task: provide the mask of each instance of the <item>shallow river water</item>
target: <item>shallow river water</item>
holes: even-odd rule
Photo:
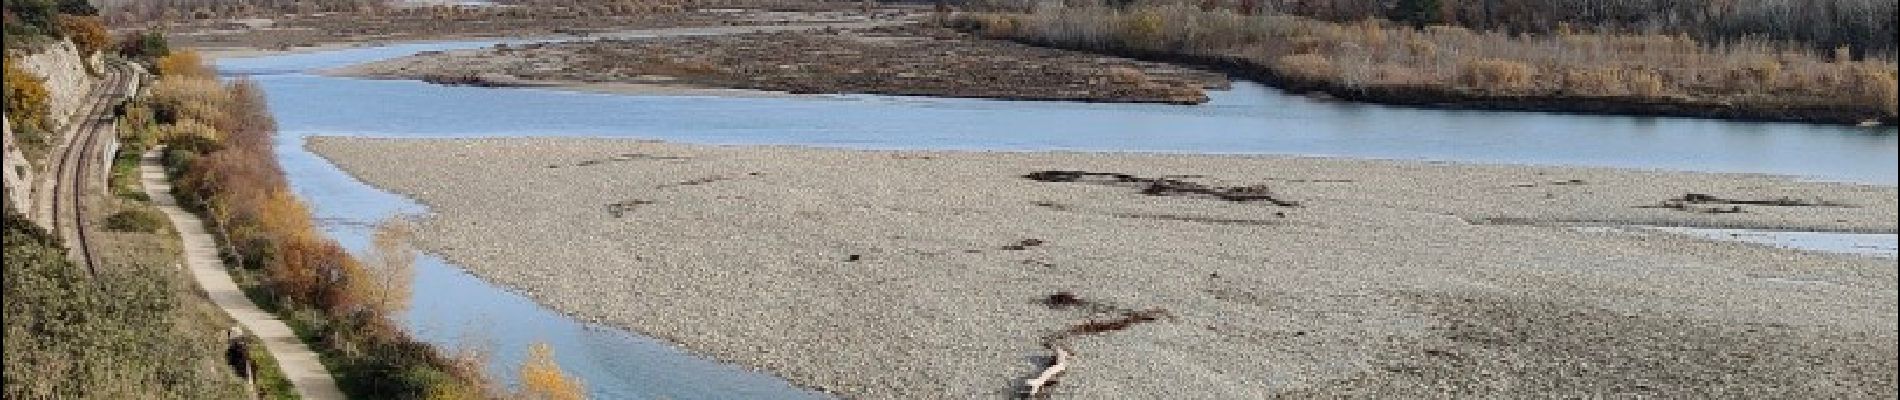
[[[311,71],[432,50],[488,46],[489,41],[422,43],[219,61],[225,74],[253,76],[265,88],[281,130],[276,149],[295,190],[308,202],[329,234],[354,250],[363,248],[372,224],[388,216],[425,212],[418,204],[359,182],[303,148],[303,139],[315,135],[398,137],[562,136],[627,137],[707,144],[783,144],[882,149],[1057,150],[1281,154],[1783,174],[1818,180],[1895,186],[1900,155],[1900,138],[1895,129],[1662,118],[1416,109],[1318,101],[1243,82],[1198,106],[1001,101],[856,95],[773,98],[630,96],[540,90],[445,87],[413,81],[374,81],[318,76]],[[404,321],[420,338],[446,346],[478,344],[491,351],[491,372],[508,379],[531,342],[551,343],[562,366],[584,380],[596,398],[730,399],[824,397],[764,374],[694,356],[661,341],[574,320],[479,279],[436,257],[420,259],[414,305]],[[1892,234],[1874,238],[1891,244]]]

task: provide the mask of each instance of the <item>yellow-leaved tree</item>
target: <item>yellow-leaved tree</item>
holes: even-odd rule
[[[566,375],[553,358],[552,347],[544,343],[537,343],[530,346],[528,355],[519,371],[520,387],[517,397],[528,400],[579,400],[587,398],[582,381]]]
[[[198,53],[190,49],[178,49],[170,52],[170,54],[158,59],[156,65],[159,75],[168,76],[193,77],[208,78],[215,77],[214,71],[206,64]]]
[[[418,255],[413,243],[413,227],[406,221],[399,218],[392,218],[377,225],[373,238],[373,245],[365,266],[366,275],[356,287],[359,299],[367,303],[378,312],[384,315],[393,315],[408,307],[411,297],[411,289],[414,273],[414,261]]]
[[[47,118],[49,114],[48,98],[49,94],[41,78],[21,68],[17,67],[20,63],[13,59],[7,59],[4,64],[5,115],[17,129],[47,130]]]

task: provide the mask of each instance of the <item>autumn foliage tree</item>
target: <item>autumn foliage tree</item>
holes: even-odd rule
[[[61,14],[56,19],[61,29],[78,48],[83,56],[89,57],[98,54],[110,45],[112,38],[98,16],[82,16]]]
[[[158,59],[156,63],[157,73],[162,76],[176,76],[200,78],[215,77],[214,71],[206,65],[202,57],[197,52],[190,49],[180,49],[171,51],[166,55]]]
[[[390,219],[378,225],[374,234],[371,251],[364,266],[364,279],[355,283],[358,296],[377,312],[388,315],[397,313],[407,308],[409,304],[414,273],[414,263],[418,253],[413,243],[414,230],[409,223],[401,219]]]
[[[4,62],[4,88],[6,117],[11,125],[17,129],[43,131],[48,130],[48,117],[50,113],[48,104],[49,93],[45,87],[43,79],[17,66],[20,64],[10,57]]]
[[[544,343],[537,343],[529,347],[529,353],[519,371],[520,387],[517,397],[524,400],[580,400],[586,398],[583,384],[579,380],[564,373],[554,359],[552,347]]]

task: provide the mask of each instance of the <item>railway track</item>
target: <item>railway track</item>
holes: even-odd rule
[[[86,198],[100,168],[109,168],[98,164],[111,161],[111,156],[101,154],[104,150],[100,136],[116,134],[112,129],[115,116],[114,107],[128,94],[126,84],[132,73],[119,64],[107,64],[104,81],[90,92],[71,137],[58,155],[55,170],[51,203],[51,219],[53,228],[67,244],[70,259],[85,266],[89,274],[96,275],[95,260],[88,239],[89,233]]]

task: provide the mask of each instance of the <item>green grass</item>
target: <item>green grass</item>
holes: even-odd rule
[[[292,400],[299,399],[293,384],[276,366],[277,362],[269,351],[251,351],[247,354],[252,364],[256,366],[256,378],[257,390],[263,399],[280,400]],[[265,349],[264,343],[255,337],[250,337],[248,341],[248,349]]]
[[[205,310],[209,304],[162,255],[131,261],[115,258],[119,255],[146,255],[162,253],[149,248],[131,249],[122,247],[101,252],[102,264],[97,277],[65,259],[63,246],[56,238],[19,217],[8,203],[5,228],[4,302],[5,306],[4,399],[243,398],[243,387],[232,369],[223,362],[222,328],[229,325]],[[163,240],[162,234],[137,234]]]
[[[165,226],[161,216],[155,211],[139,209],[127,209],[112,214],[106,218],[104,225],[110,230],[122,232],[151,233],[159,232]]]
[[[109,180],[109,185],[115,196],[131,200],[150,202],[149,198],[141,189],[139,168],[140,158],[145,149],[141,146],[134,144],[125,144],[114,159]]]

